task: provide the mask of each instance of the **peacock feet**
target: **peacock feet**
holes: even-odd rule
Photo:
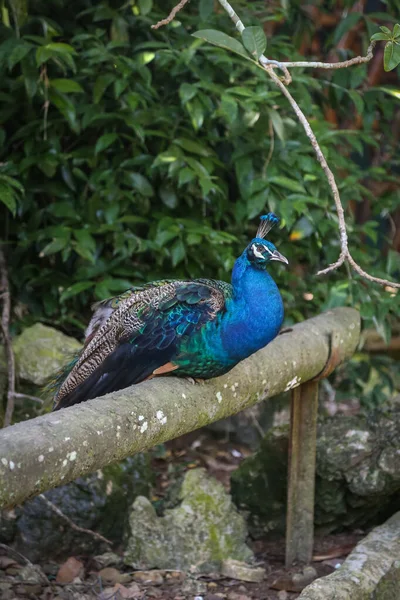
[[[188,376],[184,378],[190,383],[194,385],[197,384],[203,384],[205,383],[205,379],[197,378],[195,378]]]

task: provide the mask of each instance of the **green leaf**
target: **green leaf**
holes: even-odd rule
[[[11,71],[15,65],[22,61],[22,60],[30,51],[34,46],[23,41],[14,47],[10,54],[8,58],[8,67]]]
[[[185,167],[179,171],[178,184],[179,188],[180,187],[185,184],[189,183],[195,179],[195,174],[193,170],[188,167]]]
[[[66,93],[80,93],[84,92],[82,86],[77,82],[73,80],[60,78],[61,79],[56,79],[50,80],[50,86],[56,88],[59,92]]]
[[[46,256],[57,253],[64,249],[69,241],[69,236],[64,237],[55,238],[48,244],[45,247],[40,253],[40,256]]]
[[[175,267],[181,262],[182,262],[185,257],[185,248],[183,243],[181,239],[177,239],[174,243],[171,249],[171,253],[172,263],[173,267]]]
[[[131,172],[127,174],[133,188],[137,190],[140,194],[146,197],[150,197],[154,196],[154,191],[152,186],[146,177],[139,173]]]
[[[95,259],[96,244],[95,240],[89,232],[89,231],[85,229],[75,230],[74,235],[76,242],[74,246],[75,251],[83,258],[93,263]]]
[[[52,104],[57,107],[57,108],[67,121],[72,129],[75,133],[79,133],[80,129],[78,121],[77,123],[75,106],[71,100],[66,96],[54,89],[50,88],[49,93],[49,99]]]
[[[362,114],[364,109],[364,102],[362,97],[359,92],[358,92],[354,90],[349,90],[348,93],[355,105],[356,109],[359,114]]]
[[[400,89],[393,88],[387,87],[379,87],[375,89],[377,89],[382,91],[394,97],[399,100],[400,100]]]
[[[283,122],[281,117],[279,113],[274,109],[269,109],[268,112],[270,118],[272,123],[273,128],[279,139],[284,142],[285,140],[285,131]]]
[[[400,45],[395,42],[390,41],[385,45],[384,54],[384,68],[387,72],[392,70],[396,68],[400,63]]]
[[[385,33],[390,36],[392,35],[392,33],[388,27],[384,26],[380,26],[381,31]]]
[[[372,40],[370,41],[386,41],[391,39],[389,35],[384,33],[378,33],[380,32],[373,34],[370,39]]]
[[[304,187],[297,181],[289,178],[285,176],[276,176],[269,179],[269,183],[272,183],[294,192],[306,193]]]
[[[242,35],[242,40],[245,47],[252,57],[258,60],[265,51],[267,44],[267,40],[264,32],[261,26],[253,26],[251,27],[247,27],[243,30]]]
[[[138,0],[138,5],[140,10],[140,14],[145,15],[146,15],[151,12],[151,11],[153,7],[153,0]]]
[[[354,12],[349,14],[346,18],[341,21],[335,31],[333,38],[333,44],[337,44],[346,33],[355,26],[358,22],[363,16],[361,13]]]
[[[11,191],[9,187],[1,183],[0,184],[0,202],[4,204],[15,217],[17,207],[15,195]]]
[[[107,148],[115,141],[118,139],[118,134],[114,133],[106,133],[101,136],[97,141],[95,147],[95,152],[96,156],[98,154]]]
[[[193,127],[196,131],[202,127],[204,120],[204,108],[201,102],[195,97],[194,100],[186,103],[186,108],[190,116]]]
[[[400,24],[398,23],[397,22],[394,26],[393,33],[393,38],[395,38],[396,39],[400,37]]]
[[[96,249],[96,244],[95,240],[87,229],[74,230],[74,236],[81,246],[88,250],[92,253],[94,253]]]
[[[162,187],[159,191],[160,196],[162,201],[164,205],[171,209],[175,209],[176,208],[178,204],[178,200],[177,196],[175,192],[172,188]]]
[[[25,192],[24,188],[20,182],[13,177],[4,174],[0,174],[0,181],[5,183],[14,188],[19,192],[22,194],[26,193]]]
[[[194,33],[192,35],[197,38],[202,39],[207,42],[216,46],[226,49],[239,55],[251,61],[251,62],[255,62],[250,58],[243,45],[237,40],[220,31],[211,29],[201,30]]]
[[[192,140],[185,138],[179,138],[174,140],[174,143],[178,145],[189,152],[200,155],[205,157],[210,155],[209,149],[201,144]]]
[[[221,102],[220,106],[219,111],[225,118],[228,123],[232,125],[236,120],[238,116],[238,104],[234,98],[227,94],[223,94],[221,97]]]
[[[48,50],[49,50],[60,53],[61,54],[68,54],[72,55],[76,54],[76,52],[74,48],[70,45],[65,43],[50,43],[45,46]]]
[[[206,21],[211,15],[213,13],[214,7],[214,0],[200,0],[199,5],[199,10],[200,18],[202,21]]]
[[[93,101],[95,104],[99,103],[104,93],[107,88],[114,80],[115,76],[111,74],[107,74],[101,75],[96,79],[93,90]]]
[[[68,299],[94,286],[94,282],[86,281],[81,281],[70,286],[63,291],[60,296],[60,302],[63,302]]]
[[[185,82],[185,83],[181,84],[180,88],[179,89],[179,95],[181,100],[184,104],[192,99],[196,95],[198,91],[197,87],[191,84]]]

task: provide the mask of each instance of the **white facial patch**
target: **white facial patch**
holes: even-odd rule
[[[258,250],[255,244],[253,244],[252,249],[254,256],[258,258],[264,259],[264,255]]]

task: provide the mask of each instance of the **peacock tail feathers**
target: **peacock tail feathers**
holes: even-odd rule
[[[66,370],[65,377],[61,384],[55,386],[56,394],[56,405],[82,385],[105,365],[105,361],[116,355],[117,350],[122,353],[121,347],[125,346],[125,354],[143,355],[151,351],[153,355],[173,348],[178,338],[188,334],[216,316],[224,308],[226,299],[232,292],[230,284],[205,279],[192,281],[163,280],[131,288],[119,296],[97,303],[94,307],[95,311],[87,329],[84,348],[79,355]],[[150,361],[147,367],[143,366],[136,377],[144,377],[150,367]],[[167,363],[169,359],[169,352],[164,352]],[[104,380],[110,376],[104,373]]]

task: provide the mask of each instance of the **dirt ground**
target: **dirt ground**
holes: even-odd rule
[[[0,600],[26,599],[45,600],[119,600],[126,598],[141,600],[293,600],[298,597],[302,589],[314,579],[331,573],[340,566],[346,556],[365,533],[355,532],[315,538],[313,562],[306,568],[300,565],[288,570],[284,568],[284,539],[248,541],[256,556],[257,566],[265,569],[265,576],[259,584],[230,578],[217,573],[202,575],[177,571],[133,571],[123,565],[117,555],[122,556],[122,549],[112,549],[113,553],[97,557],[87,556],[70,556],[62,562],[49,562],[33,566],[27,559],[0,543]],[[225,439],[216,440],[207,432],[199,431],[180,438],[156,450],[153,455],[153,466],[157,474],[157,481],[152,500],[162,505],[171,495],[170,488],[186,470],[200,466],[204,467],[229,490],[230,474],[250,452],[249,448]]]

